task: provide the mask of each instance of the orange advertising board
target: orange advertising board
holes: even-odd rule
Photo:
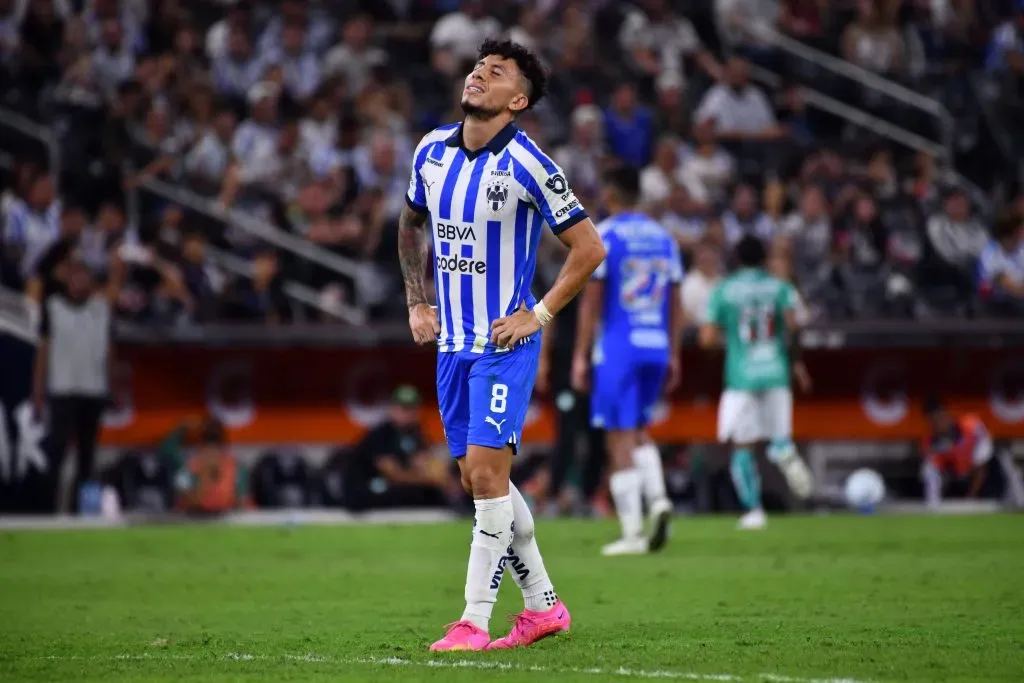
[[[147,446],[156,442],[186,417],[214,413],[224,421],[234,442],[258,444],[287,443],[349,444],[382,417],[388,395],[398,384],[413,384],[423,392],[426,403],[424,417],[428,437],[441,442],[443,436],[434,398],[435,351],[408,347],[348,348],[235,348],[126,346],[119,350],[115,386],[115,406],[104,416],[103,444]],[[795,432],[799,439],[917,439],[925,429],[918,399],[933,391],[944,395],[956,411],[977,411],[997,438],[1024,438],[1024,354],[1009,350],[897,349],[840,349],[808,352],[805,357],[815,381],[813,394],[796,397]],[[721,389],[721,358],[688,348],[683,355],[684,379],[682,387],[660,406],[651,432],[663,443],[714,439],[718,396]],[[537,396],[525,427],[524,442],[548,442],[554,435],[553,409],[547,397]]]

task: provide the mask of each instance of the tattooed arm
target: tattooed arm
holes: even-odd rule
[[[419,344],[425,344],[435,341],[440,329],[436,312],[428,303],[424,283],[427,257],[427,238],[425,228],[428,216],[415,210],[407,204],[400,214],[398,232],[399,258],[405,286],[410,326],[415,341]]]

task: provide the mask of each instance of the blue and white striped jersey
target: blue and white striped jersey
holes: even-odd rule
[[[596,226],[606,249],[606,258],[591,277],[605,283],[601,317],[601,330],[595,342],[594,365],[600,365],[605,358],[619,358],[643,356],[667,357],[670,345],[670,306],[679,306],[679,302],[670,296],[672,286],[680,284],[683,278],[683,270],[677,243],[667,230],[651,218],[641,213],[632,212],[615,215]]]
[[[461,123],[438,128],[425,136],[417,146],[406,202],[419,213],[428,213],[433,238],[435,278],[441,331],[438,340],[440,352],[489,353],[499,351],[490,341],[490,323],[515,311],[524,301],[530,309],[537,303],[530,290],[535,270],[537,250],[544,222],[557,234],[588,217],[559,167],[522,131],[510,123],[481,150],[469,151],[463,146]]]

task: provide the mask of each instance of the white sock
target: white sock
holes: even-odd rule
[[[642,522],[641,474],[637,468],[631,468],[613,473],[609,480],[610,489],[621,524],[623,538],[635,538],[641,536]]]
[[[558,599],[542,559],[535,536],[535,528],[533,516],[523,496],[510,481],[510,494],[514,515],[513,540],[505,561],[505,571],[510,574],[523,593],[525,608],[534,611],[546,611],[554,607]]]
[[[633,459],[635,467],[639,470],[642,481],[643,496],[649,507],[653,503],[667,498],[661,457],[657,447],[652,442],[636,447],[633,452]]]
[[[503,571],[503,559],[512,541],[513,509],[510,495],[492,499],[478,499],[474,501],[476,512],[467,573],[465,592],[466,607],[461,620],[469,621],[484,631],[488,631],[489,621],[497,596]]]

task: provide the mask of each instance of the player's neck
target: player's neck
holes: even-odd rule
[[[483,148],[501,131],[513,120],[504,114],[486,119],[482,119],[471,116],[466,116],[463,122],[462,135],[463,144],[466,149],[474,152]]]

